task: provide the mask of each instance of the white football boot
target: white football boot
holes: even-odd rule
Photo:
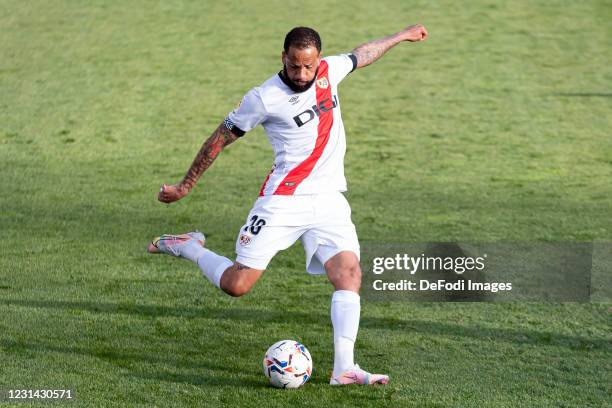
[[[345,385],[354,384],[365,385],[388,384],[390,378],[386,375],[378,374],[372,374],[365,371],[356,364],[353,368],[345,371],[338,376],[330,378],[330,385]]]
[[[203,247],[205,243],[205,236],[200,232],[196,231],[178,235],[164,234],[154,239],[148,246],[148,252],[153,254],[162,253],[177,257],[183,257],[181,251],[188,246],[193,245],[199,245]]]

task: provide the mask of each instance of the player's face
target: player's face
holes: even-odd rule
[[[320,54],[315,46],[309,46],[311,47],[304,48],[290,47],[288,52],[282,51],[282,61],[284,65],[284,71],[287,78],[294,84],[296,89],[300,91],[303,91],[309,88],[315,78],[316,73],[320,62]]]

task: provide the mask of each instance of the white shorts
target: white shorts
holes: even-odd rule
[[[297,195],[291,196],[275,195],[259,197],[255,203],[238,235],[236,244],[237,262],[254,269],[264,270],[277,252],[288,248],[299,239],[302,243],[306,254],[306,270],[312,274],[325,274],[324,263],[341,251],[351,251],[360,257],[360,250],[355,227],[351,220],[351,209],[343,194],[338,192],[311,195]]]

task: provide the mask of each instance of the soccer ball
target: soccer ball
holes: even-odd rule
[[[306,347],[300,343],[292,340],[281,340],[272,345],[267,351],[264,357],[263,364],[264,373],[268,378],[271,385],[278,388],[297,388],[301,386],[310,378],[312,369],[312,359],[310,354]]]

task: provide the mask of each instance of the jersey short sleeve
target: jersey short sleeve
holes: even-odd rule
[[[347,75],[356,69],[357,65],[357,61],[356,57],[352,54],[343,54],[335,56],[330,56],[323,59],[328,63],[329,67],[329,71],[333,81],[337,83],[341,82]]]
[[[244,96],[239,106],[231,112],[229,114],[224,121],[225,126],[237,136],[242,136],[247,132],[251,130],[261,123],[265,121],[267,113],[258,88],[253,88]]]

